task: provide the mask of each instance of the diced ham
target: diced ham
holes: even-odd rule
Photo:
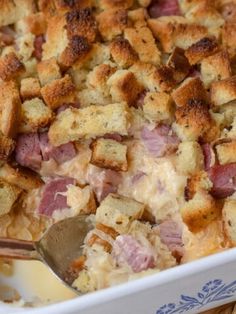
[[[214,161],[213,158],[214,160],[214,153],[210,145],[211,144],[206,143],[201,146],[202,148],[202,150],[204,158],[204,167],[207,172],[209,170],[211,166]]]
[[[41,133],[39,137],[40,141],[40,147],[43,159],[44,160],[46,161],[52,158],[53,159],[59,164],[61,164],[71,159],[76,156],[76,151],[73,143],[70,142],[57,147],[53,147],[49,142],[48,135],[45,131],[45,133]]]
[[[88,182],[92,188],[97,198],[98,202],[100,202],[110,193],[116,193],[118,188],[118,185],[121,183],[122,177],[120,173],[109,169],[103,169],[96,167],[92,167],[88,174]]]
[[[22,134],[18,136],[16,143],[15,154],[15,158],[18,163],[22,166],[30,168],[34,170],[36,170],[40,169],[41,165],[42,159],[40,148],[39,137],[37,133],[30,133],[28,134]]]
[[[112,255],[115,260],[119,266],[123,266],[123,265],[127,264],[131,267],[134,272],[140,272],[147,269],[155,267],[155,262],[154,257],[152,251],[148,248],[141,245],[136,239],[129,235],[121,235],[116,238],[113,244],[113,248]]]
[[[67,189],[68,185],[75,184],[75,180],[71,178],[60,178],[54,180],[50,182],[45,185],[38,209],[38,213],[42,215],[48,216],[52,216],[53,212],[57,210],[68,208],[66,195],[59,194],[67,191]]]
[[[71,107],[79,109],[80,107],[80,103],[78,102],[74,102],[76,103],[68,103],[64,104],[57,109],[57,114],[58,114],[63,111],[64,111],[69,108]]]
[[[147,127],[142,128],[141,137],[143,141],[145,146],[152,155],[156,157],[161,157],[165,155],[168,155],[176,151],[180,142],[180,141],[177,136],[173,133],[170,127],[166,125],[161,125],[150,131]]]
[[[179,225],[174,221],[170,219],[163,221],[157,228],[159,229],[160,237],[161,241],[166,245],[175,257],[179,260],[183,255],[184,251],[182,237],[182,231]]]
[[[236,174],[236,163],[229,163],[231,164],[220,165],[216,165],[210,168],[208,172],[209,177],[213,184],[213,186],[211,192],[212,195],[217,198],[222,198],[227,197],[231,195],[235,192],[236,188],[236,184],[235,180]]]
[[[178,0],[153,0],[150,5],[148,11],[151,18],[157,18],[163,16],[177,15],[181,15],[180,9],[178,4]]]
[[[39,61],[41,61],[42,57],[43,48],[42,47],[45,41],[44,35],[39,35],[35,37],[34,44],[34,49],[33,56]]]

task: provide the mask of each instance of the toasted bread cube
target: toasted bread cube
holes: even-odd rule
[[[220,164],[224,165],[225,164],[232,163],[236,162],[236,141],[231,141],[233,142],[228,142],[216,145],[216,150],[218,158]]]
[[[201,3],[205,4],[207,1],[209,5],[213,3],[214,5],[215,0],[178,0],[181,11],[182,12],[185,14],[190,10],[192,9]]]
[[[99,7],[103,10],[111,9],[115,9],[119,8],[128,9],[133,5],[134,1],[135,0],[121,0],[117,1],[105,0],[98,0],[98,7]]]
[[[97,90],[99,89],[88,87],[90,88],[86,88],[80,91],[77,95],[79,99],[80,107],[83,108],[92,105],[102,105],[102,106],[110,104],[112,102],[110,96],[105,94],[100,90]]]
[[[37,78],[30,77],[21,80],[20,93],[22,100],[29,99],[42,96],[41,95],[40,90],[41,89],[39,81]]]
[[[223,48],[224,46],[227,50],[230,56],[231,57],[235,56],[236,52],[236,43],[235,39],[236,33],[236,23],[234,22],[226,22],[222,30],[222,40]]]
[[[219,81],[213,82],[211,86],[211,99],[214,105],[216,106],[220,106],[234,100],[236,100],[236,75],[229,78]]]
[[[114,41],[111,42],[110,47],[110,51],[111,55],[114,60],[118,65],[119,66],[123,68],[127,68],[131,66],[136,62],[137,62],[139,58],[137,53],[130,44],[128,40],[121,38],[117,37]]]
[[[126,10],[124,9],[109,9],[105,11],[104,11],[97,16],[98,27],[99,31],[102,36],[104,40],[108,41],[111,40],[117,36],[122,34],[124,30],[128,25],[128,15]]]
[[[135,76],[140,85],[144,86],[146,89],[152,92],[160,91],[160,82],[157,77],[156,72],[157,71],[156,66],[152,65],[153,64],[147,63],[138,62],[128,69],[135,75]]]
[[[143,90],[144,89],[138,82],[133,73],[127,70],[118,70],[108,79],[107,83],[110,88],[110,93],[112,97],[113,102],[121,102],[125,101],[126,102],[130,105],[134,104],[134,103],[138,96]]]
[[[96,22],[91,10],[92,9],[87,7],[82,9],[69,11],[66,15],[66,26],[67,32],[69,39],[71,39],[75,36],[81,36],[85,37],[88,42],[91,43],[95,41],[97,33],[97,27]]]
[[[41,187],[44,183],[42,179],[34,172],[29,170],[29,169],[17,167],[14,167],[9,164],[5,163],[1,168],[0,166],[0,180],[4,180],[10,184],[14,185],[21,189],[25,190],[29,190],[34,189]]]
[[[178,107],[175,113],[176,121],[173,125],[174,130],[178,136],[182,141],[196,141],[200,137],[206,141],[214,139],[219,135],[218,131],[215,126],[215,124],[210,114],[206,105],[200,102],[194,102],[194,101],[188,105]]]
[[[28,33],[21,36],[16,39],[16,44],[18,48],[18,55],[20,55],[23,62],[24,62],[30,59],[35,49],[34,47],[35,37],[36,36],[31,33]],[[25,73],[25,68],[23,72],[23,76]]]
[[[231,245],[232,246],[236,246],[236,200],[228,198],[225,201],[222,212],[222,216],[224,225],[224,230],[227,237],[227,241],[228,239]]]
[[[182,49],[178,47],[176,47],[173,51],[169,58],[167,62],[167,66],[173,69],[173,77],[175,81],[179,83],[180,82],[189,74],[190,70],[190,66],[189,62],[184,53],[186,52]]]
[[[41,93],[44,100],[47,105],[52,109],[56,109],[65,103],[73,103],[75,100],[75,86],[72,81],[70,76],[67,73],[63,78],[59,79],[57,79],[47,84],[42,88],[41,89]]]
[[[173,68],[166,65],[161,65],[154,73],[154,79],[157,84],[158,87],[157,87],[159,91],[165,92],[169,92],[175,87],[177,83],[174,77],[174,70]]]
[[[179,47],[183,49],[186,49],[204,37],[207,36],[208,32],[206,27],[196,24],[190,24],[188,20],[181,16],[164,16],[154,19],[149,19],[148,24],[155,38],[160,40],[164,52],[169,53],[173,50],[174,47]]]
[[[11,81],[7,82],[5,82],[1,84],[0,85],[0,130],[5,136],[10,137],[14,137],[17,131],[17,128],[19,124],[21,116],[21,102],[18,88],[15,82]]]
[[[191,175],[187,180],[187,184],[185,188],[185,199],[187,200],[191,200],[197,192],[204,190],[205,191],[210,191],[213,185],[208,176],[207,172],[203,171],[198,171]],[[213,159],[212,166],[215,162],[214,157],[215,157],[214,152],[212,155],[212,161]]]
[[[62,67],[67,68],[71,66],[75,63],[84,64],[85,60],[86,62],[90,56],[91,52],[91,45],[90,45],[85,37],[75,35],[69,41],[68,45],[58,58],[58,61],[61,66]]]
[[[172,93],[172,95],[173,99],[178,107],[185,106],[189,104],[192,100],[201,102],[206,103],[208,102],[208,97],[206,91],[202,82],[199,77],[194,77],[196,78],[188,78],[179,86]]]
[[[141,217],[144,211],[145,205],[134,200],[126,197],[114,194],[109,194],[101,203],[97,209],[96,216],[96,222],[112,228],[116,231],[121,234],[127,232],[132,221]]]
[[[110,139],[98,139],[92,143],[92,150],[91,163],[99,167],[104,168],[112,169],[118,171],[127,171],[128,167],[127,158],[127,146],[120,143],[114,140]]]
[[[2,0],[1,3],[1,7],[0,26],[2,26],[12,24],[16,22],[26,16],[34,12],[36,8],[35,7],[35,2],[32,0],[19,0],[11,1],[13,0],[6,1]]]
[[[33,99],[25,101],[22,105],[22,117],[23,123],[30,126],[32,130],[37,130],[38,128],[45,127],[52,120],[53,116],[53,114],[50,108],[46,106],[42,100],[38,98],[33,98]]]
[[[14,52],[11,52],[0,58],[0,78],[5,81],[8,81],[17,78],[17,76],[18,76],[23,73],[25,69],[23,64],[19,59]]]
[[[203,82],[206,87],[210,86],[212,82],[222,80],[228,78],[232,75],[229,56],[227,52],[223,50],[206,58],[201,61],[201,77]]]
[[[220,208],[212,196],[211,196],[205,191],[198,191],[191,200],[185,203],[181,208],[181,215],[184,222],[188,228],[191,232],[196,233],[202,230],[214,220],[220,216]]]
[[[196,64],[202,60],[202,59],[207,57],[217,52],[218,48],[218,44],[215,38],[213,37],[204,37],[197,42],[192,45],[185,51],[185,55],[188,59],[189,63],[192,65]]]
[[[138,9],[130,10],[129,9],[128,16],[129,20],[134,27],[137,28],[142,27],[147,25],[146,19],[148,18],[147,10],[143,8],[136,8]],[[149,1],[150,3],[150,0],[140,0],[147,3]]]
[[[81,138],[91,138],[101,136],[103,136],[108,133],[117,133],[121,135],[127,135],[129,124],[129,111],[127,105],[123,103],[119,103],[102,106],[97,106],[93,105],[85,108],[80,109],[70,108],[62,112],[57,116],[55,120],[51,125],[49,131],[49,139],[53,146],[58,146],[68,142],[77,140]]]
[[[57,63],[56,58],[50,58],[50,59],[42,61],[41,62],[37,64],[37,70],[39,79],[42,86],[43,86],[49,83],[54,80],[62,78],[61,77],[60,69]]]
[[[16,26],[16,31],[19,33],[31,33],[37,36],[45,33],[47,28],[45,17],[43,13],[42,12],[38,12],[33,14],[28,15],[22,19],[17,22],[15,28]]]
[[[204,159],[201,147],[196,141],[189,141],[187,142],[183,142],[179,144],[177,153],[176,162],[177,171],[186,175],[188,175],[196,172],[197,171],[202,170],[204,166]]]
[[[145,96],[144,100],[143,109],[144,115],[149,121],[154,122],[171,122],[173,119],[173,102],[169,94],[162,92],[148,92]]]
[[[149,28],[145,26],[141,27],[133,28],[126,28],[124,32],[124,36],[129,42],[134,49],[138,54],[139,58],[142,62],[151,63],[155,65],[159,65],[160,63],[160,52],[155,42],[155,40]]]
[[[2,160],[3,161],[6,161],[13,151],[15,146],[15,142],[10,138],[7,137],[0,133],[0,164]]]
[[[2,180],[0,180],[0,216],[1,216],[8,213],[12,208],[14,204],[20,195],[22,191],[21,189]]]

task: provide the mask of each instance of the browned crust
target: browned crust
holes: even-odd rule
[[[121,67],[122,67],[126,68],[131,66],[136,62],[137,62],[139,58],[137,52],[133,49],[128,40],[127,40],[123,38],[119,37],[112,41],[110,45],[110,49],[111,55],[115,62]]]
[[[208,96],[201,80],[197,77],[193,78],[189,78],[184,81],[181,85],[172,92],[172,97],[178,107],[188,105],[191,100],[193,100],[197,102],[201,102],[208,103]]]
[[[21,81],[20,93],[21,97],[23,100],[30,99],[35,97],[39,97],[41,96],[40,89],[41,89],[40,84],[38,78],[29,77],[22,80]]]
[[[0,160],[2,161],[6,161],[13,151],[15,146],[15,142],[12,139],[5,136],[1,134],[0,135]]]
[[[75,62],[80,62],[82,63],[90,56],[91,46],[87,40],[86,37],[78,36],[76,35],[71,38],[68,45],[65,49],[60,56],[58,60],[59,64],[63,66],[64,67],[68,67],[72,66]]]
[[[168,66],[164,65],[160,67],[159,67],[154,74],[154,79],[156,80],[161,91],[165,92],[169,92],[175,87],[177,83],[174,78],[174,69]]]
[[[197,42],[191,46],[185,51],[185,55],[188,59],[190,64],[193,65],[199,62],[204,58],[209,56],[217,52],[219,48],[218,44],[215,38],[204,37]]]
[[[55,80],[49,83],[42,88],[41,89],[41,93],[43,98],[45,102],[51,109],[55,109],[62,105],[64,103],[73,103],[75,99],[75,86],[72,81],[70,76],[66,74],[63,78]]]
[[[0,78],[5,81],[7,81],[11,80],[15,78],[25,70],[25,68],[23,64],[19,59],[14,52],[11,52],[9,53],[3,57],[0,58]]]
[[[236,34],[236,23],[228,22],[226,22],[222,30],[222,43],[229,53],[230,56],[232,57],[236,55],[236,40],[235,42]]]
[[[135,0],[99,0],[99,4],[102,10],[110,9],[116,9],[120,8],[127,9],[131,7],[133,5],[134,1]]]
[[[45,60],[42,61],[37,64],[37,70],[39,79],[42,86],[43,86],[52,81],[57,79],[61,78],[61,74],[60,69],[57,62],[56,58],[52,57],[52,58]]]
[[[168,60],[167,63],[168,66],[173,69],[173,77],[175,81],[179,83],[180,82],[188,75],[190,70],[190,66],[189,62],[184,53],[186,52],[182,49],[178,47],[176,47],[173,51]]]
[[[217,106],[227,103],[236,99],[236,75],[231,77],[220,81],[216,81],[212,83],[211,88],[211,92],[210,90],[211,95],[211,99],[214,105],[215,104]]]
[[[38,35],[44,34],[46,31],[47,26],[45,18],[42,12],[37,12],[37,13],[26,16],[24,20],[27,25],[28,31],[32,33],[37,36]]]
[[[71,11],[66,14],[66,26],[67,32],[69,39],[72,39],[74,35],[75,36],[82,36],[86,38],[90,43],[95,41],[97,34],[97,27],[96,22],[92,14],[92,13],[91,9],[87,8],[75,11]]]

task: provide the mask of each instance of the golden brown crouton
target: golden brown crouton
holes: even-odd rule
[[[149,121],[154,122],[171,122],[173,119],[173,113],[174,109],[173,102],[171,98],[167,93],[161,92],[148,92],[145,96],[144,100],[143,109],[144,115]]]
[[[155,40],[149,28],[145,26],[141,27],[133,28],[126,28],[124,32],[124,37],[129,41],[131,45],[138,54],[139,58],[142,62],[151,63],[155,65],[161,64],[160,63],[160,52],[155,42]]]
[[[14,52],[11,52],[0,58],[0,78],[5,81],[8,81],[14,79],[18,76],[23,73],[25,69],[23,64],[19,59]]]
[[[108,41],[111,40],[117,36],[122,34],[124,30],[128,25],[128,18],[127,11],[124,9],[111,9],[104,11],[97,16],[98,27],[99,31],[102,36],[104,40]]]
[[[131,66],[136,62],[138,61],[138,54],[133,48],[130,44],[128,40],[127,40],[123,38],[119,37],[117,38],[111,42],[110,47],[110,51],[111,55],[114,60],[118,65],[119,66],[123,68],[127,68]]]
[[[92,144],[92,152],[91,163],[99,167],[104,168],[112,169],[118,171],[127,171],[128,167],[127,160],[127,146],[120,143],[114,140],[110,139],[101,139],[103,138],[95,140]]]
[[[16,134],[20,119],[21,115],[21,102],[18,88],[15,82],[11,81],[7,82],[5,82],[1,84],[0,85],[0,130],[5,136],[10,137],[14,137]]]
[[[10,184],[14,185],[19,188],[25,190],[29,190],[38,188],[44,184],[43,180],[34,172],[29,170],[29,169],[18,167],[14,167],[11,165],[6,163],[1,167],[0,168],[0,180],[4,180]]]
[[[13,185],[11,185],[6,182],[2,180],[0,180],[0,216],[1,216],[8,213],[12,208],[14,204],[20,195],[22,191],[21,189]]]
[[[197,6],[197,5],[202,4],[208,3],[208,5],[214,5],[215,1],[216,0],[178,0],[181,11],[182,12],[185,14],[186,13],[190,10]]]
[[[223,207],[222,214],[223,221],[224,225],[224,230],[227,237],[227,241],[228,239],[232,247],[236,245],[236,200],[234,199],[226,199]]]
[[[230,77],[232,74],[228,52],[223,50],[206,58],[201,61],[201,77],[203,82],[206,87],[210,86],[212,82],[225,79]]]
[[[28,127],[31,131],[35,131],[39,128],[41,128],[47,126],[52,119],[53,118],[53,114],[50,108],[44,104],[44,103],[41,99],[37,98],[33,98],[33,99],[25,101],[22,105],[22,124],[24,124],[20,127],[24,129]]]
[[[203,191],[198,191],[191,200],[185,203],[181,208],[181,215],[184,222],[188,227],[191,232],[196,233],[204,229],[207,225],[220,216],[220,206],[216,202],[213,197],[208,194],[207,192]]]
[[[104,106],[95,106],[95,105],[80,109],[70,108],[62,112],[57,116],[55,120],[51,125],[49,131],[49,138],[52,145],[57,146],[68,142],[77,140],[81,138],[92,138],[100,136],[103,136],[108,133],[117,133],[121,135],[127,135],[129,124],[129,111],[127,105],[123,103],[118,104],[112,104]]]
[[[54,80],[62,78],[61,77],[60,69],[57,63],[56,58],[53,57],[49,59],[42,61],[41,62],[37,64],[37,70],[39,79],[42,86],[43,86],[49,83]]]
[[[220,164],[224,165],[225,164],[236,162],[236,141],[231,141],[233,142],[228,142],[216,145],[215,147],[216,149],[218,159]]]
[[[125,233],[127,232],[132,221],[141,217],[144,211],[145,205],[134,200],[126,197],[114,194],[109,194],[101,203],[97,209],[96,216],[96,222],[97,222],[112,228],[119,233]]]
[[[193,65],[201,61],[202,59],[207,57],[217,52],[218,48],[218,44],[214,37],[210,38],[211,37],[204,37],[197,42],[192,45],[185,51],[185,55],[188,59],[190,64]]]
[[[118,70],[109,78],[107,82],[108,86],[110,86],[110,93],[112,97],[113,102],[120,102],[124,101],[128,103],[130,105],[134,104],[134,103],[138,96],[144,89],[138,82],[135,77],[133,73],[127,70]]]
[[[90,246],[91,246],[94,244],[101,245],[106,252],[111,252],[112,248],[111,244],[108,242],[102,239],[95,233],[93,233],[91,237],[88,240],[87,244]],[[112,238],[114,239],[120,234],[112,228],[99,223],[96,224],[96,229],[99,230],[108,235]]]
[[[69,75],[65,75],[63,78],[55,80],[47,84],[41,89],[41,93],[44,100],[47,105],[52,109],[56,109],[60,106],[65,103],[73,103],[75,100],[75,87]]]
[[[185,188],[185,199],[187,200],[191,200],[198,191],[202,191],[202,190],[206,191],[210,191],[212,187],[212,183],[208,177],[208,176],[207,172],[203,171],[198,171],[191,175],[187,180],[187,184]]]
[[[15,146],[15,142],[10,138],[7,137],[0,133],[0,164],[2,160],[3,161],[6,161],[13,151]]]
[[[38,78],[29,77],[21,80],[20,93],[21,97],[23,100],[41,96],[40,89],[41,89],[40,84]]]
[[[235,39],[236,35],[236,23],[234,22],[226,22],[222,30],[222,43],[223,45],[227,50],[231,58],[232,57],[236,55],[236,43]]]
[[[103,10],[112,9],[116,9],[121,8],[126,9],[130,8],[133,4],[134,0],[98,0],[98,6]]]
[[[158,90],[165,92],[169,92],[175,87],[177,83],[174,78],[174,70],[173,68],[166,65],[161,65],[154,73],[154,79],[156,82],[158,86]]]
[[[0,25],[1,26],[12,24],[16,22],[26,16],[34,12],[35,10],[35,2],[32,0],[1,0],[0,5],[1,8]]]
[[[188,78],[179,86],[172,93],[172,95],[173,99],[178,107],[188,105],[191,100],[207,103],[208,101],[208,97],[205,89],[202,82],[199,77],[194,77],[196,78]]]
[[[64,13],[69,11],[82,9],[92,7],[93,3],[93,0],[82,0],[76,1],[72,0],[54,0],[55,6],[55,7],[60,13]]]
[[[212,134],[209,132],[212,128],[212,131],[216,132],[215,128],[213,128],[213,121],[206,105],[203,103],[195,101],[190,101],[188,105],[178,107],[175,113],[176,118],[176,122],[173,126],[174,130],[182,141],[189,140],[196,141],[200,137],[205,140],[211,135],[214,139],[218,134]]]
[[[148,19],[148,25],[153,33],[154,37],[160,40],[164,52],[170,53],[173,49],[176,46],[181,48],[186,49],[204,37],[207,36],[208,32],[206,27],[196,24],[190,24],[187,19],[181,16],[164,16],[154,19]]]
[[[173,51],[169,58],[167,62],[167,66],[173,70],[173,76],[174,80],[178,83],[180,82],[189,74],[190,70],[190,66],[189,62],[184,53],[186,52],[182,49],[178,47],[176,47]]]
[[[136,8],[138,9],[131,10],[128,12],[128,16],[129,20],[131,23],[133,27],[137,28],[142,27],[147,25],[146,19],[148,18],[148,14],[146,9],[142,8]]]
[[[220,81],[216,81],[212,83],[211,88],[211,100],[215,106],[220,106],[236,99],[236,75],[231,77]]]
[[[86,61],[90,55],[91,49],[91,45],[90,45],[85,37],[74,35],[69,41],[68,45],[59,57],[58,61],[61,66],[65,68],[72,66],[75,62],[83,64]]]
[[[75,36],[82,36],[86,38],[89,43],[91,43],[95,41],[97,33],[97,28],[95,19],[92,14],[92,12],[90,8],[85,8],[83,9],[77,10],[73,10],[67,13],[66,16],[66,26],[67,32],[69,39],[71,39]]]
[[[27,16],[20,20],[16,23],[16,28],[17,32],[22,33],[29,33],[29,32],[37,36],[45,33],[47,27],[45,18],[42,12],[38,12]]]
[[[68,44],[69,40],[67,35],[66,24],[66,19],[64,15],[56,15],[52,17],[47,21],[48,25],[46,35],[46,41],[43,45],[43,49],[42,60],[46,60],[51,58],[54,57],[58,58],[63,51],[64,51]]]
[[[204,159],[201,147],[196,141],[189,141],[187,142],[183,142],[179,144],[177,153],[176,162],[177,171],[186,175],[192,174],[196,172],[197,171],[202,170],[204,165]]]

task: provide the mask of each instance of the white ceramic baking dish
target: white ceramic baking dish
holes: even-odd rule
[[[183,265],[143,278],[139,279],[117,286],[92,293],[63,302],[58,303],[33,309],[24,309],[17,307],[13,308],[2,304],[0,308],[0,314],[6,314],[19,313],[23,312],[29,314],[130,314],[148,314],[199,313],[205,310],[236,300],[236,248],[220,253]],[[50,281],[44,284],[50,287]]]

